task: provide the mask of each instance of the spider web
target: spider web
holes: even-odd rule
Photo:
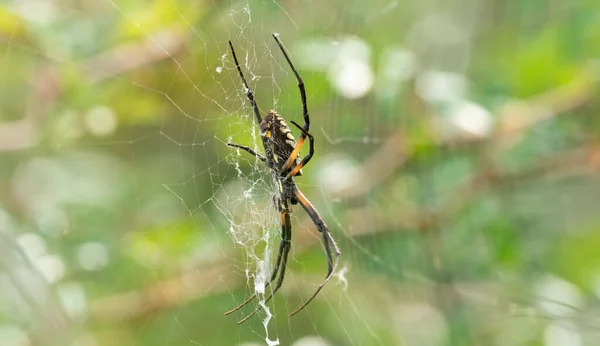
[[[187,210],[188,215],[196,220],[198,215],[214,230],[219,230],[206,209],[217,209],[228,226],[229,234],[234,243],[242,249],[243,259],[233,258],[234,272],[241,272],[249,288],[247,295],[255,293],[259,296],[246,310],[261,306],[262,310],[257,318],[262,319],[264,337],[267,344],[276,345],[280,343],[276,332],[272,338],[269,334],[269,323],[273,315],[269,306],[265,305],[265,286],[271,274],[274,259],[280,240],[280,220],[272,204],[272,198],[277,190],[263,164],[245,153],[227,148],[227,153],[212,163],[207,155],[206,169],[198,171],[194,168],[191,175],[178,182],[164,184],[165,188],[181,201]],[[209,95],[197,87],[181,62],[168,54],[179,70],[184,81],[188,81],[193,88],[191,98],[204,98],[206,103],[217,109],[217,115],[207,117],[191,115],[169,96],[169,92],[150,90],[161,94],[192,123],[197,123],[198,129],[205,122],[212,122],[214,126],[226,130],[216,135],[203,133],[206,137],[198,139],[195,134],[192,143],[181,139],[165,125],[159,133],[176,147],[190,147],[192,157],[205,154],[206,147],[214,148],[232,142],[248,144],[258,152],[262,152],[255,120],[229,51],[227,49],[218,59],[206,63],[205,67],[212,79],[213,86]],[[228,11],[227,18],[234,31],[227,37],[233,41],[241,61],[242,67],[256,93],[270,94],[272,107],[263,104],[262,112],[270,108],[286,109],[277,107],[282,92],[275,75],[288,74],[273,55],[271,42],[264,40],[270,38],[270,34],[263,24],[253,25],[250,4],[233,5]],[[210,180],[212,192],[209,198],[186,200],[181,190],[205,190],[206,180]],[[137,27],[137,22],[127,16],[119,5],[112,2],[116,9]],[[149,33],[140,27],[146,36],[162,50],[162,45]],[[190,23],[179,9],[175,9],[185,22]],[[195,37],[202,38],[203,34],[192,29]],[[259,61],[268,61],[267,66],[260,66]],[[258,41],[247,37],[260,37]],[[206,50],[208,45],[202,40]],[[223,47],[227,47],[222,39]],[[230,250],[223,251],[230,254]]]
[[[590,298],[580,277],[545,258],[547,252],[563,252],[584,262],[591,257],[579,253],[581,241],[564,231],[591,234],[599,185],[584,172],[595,167],[587,139],[563,129],[586,125],[557,119],[589,100],[590,80],[569,74],[569,81],[581,94],[564,93],[576,101],[554,104],[544,88],[516,103],[497,90],[479,96],[466,78],[477,31],[486,26],[473,19],[485,12],[482,6],[468,6],[471,16],[441,9],[413,9],[392,1],[307,4],[256,2],[105,1],[95,4],[12,2],[7,7],[16,23],[2,38],[5,82],[0,87],[4,114],[27,114],[11,131],[0,128],[1,150],[31,150],[31,157],[5,157],[11,198],[18,207],[0,205],[2,233],[0,290],[7,298],[0,303],[0,339],[16,345],[54,334],[65,336],[47,343],[88,345],[105,344],[228,344],[361,345],[410,344],[421,345],[543,342],[547,346],[583,344],[581,340],[597,340],[597,307],[582,303]],[[296,317],[286,316],[313,293],[325,273],[325,255],[311,220],[297,207],[292,215],[292,244],[284,286],[268,304],[264,302],[280,239],[280,218],[271,201],[277,189],[264,165],[247,153],[225,146],[232,141],[263,153],[255,119],[226,43],[231,40],[262,113],[274,108],[288,120],[303,121],[296,80],[272,38],[278,32],[306,83],[316,155],[296,182],[323,216],[343,252],[338,272],[316,299]],[[259,298],[231,316],[222,315],[256,292]],[[261,305],[258,315],[238,327],[235,323]],[[384,27],[400,29],[377,43]],[[549,236],[534,240],[536,231]]]
[[[58,148],[76,147],[93,154],[106,148],[110,151],[125,151],[124,157],[139,166],[160,171],[155,185],[140,181],[134,192],[139,223],[173,235],[173,228],[191,221],[193,230],[200,233],[188,241],[179,271],[185,288],[185,279],[213,281],[194,294],[202,296],[229,292],[228,306],[222,306],[218,314],[237,304],[244,295],[259,293],[259,299],[244,310],[250,310],[259,305],[264,308],[256,317],[264,327],[256,328],[250,321],[245,325],[269,344],[279,344],[279,331],[270,325],[272,306],[288,305],[277,296],[269,306],[264,305],[265,283],[270,274],[280,239],[280,220],[272,204],[272,197],[277,190],[264,166],[252,157],[225,146],[232,141],[248,145],[261,152],[255,121],[228,49],[227,40],[233,41],[245,73],[256,94],[263,112],[271,108],[296,117],[287,118],[301,120],[299,97],[294,80],[284,92],[279,83],[290,84],[290,72],[271,38],[279,25],[265,25],[264,17],[253,21],[253,12],[266,13],[263,7],[253,10],[249,3],[232,3],[228,6],[210,6],[222,24],[212,26],[200,20],[203,8],[182,3],[162,3],[163,8],[143,7],[136,2],[109,1],[99,6],[130,37],[122,47],[90,47],[85,61],[67,50],[81,47],[50,46],[46,52],[8,41],[7,56],[17,58],[17,53],[40,55],[51,65],[66,68],[73,63],[84,67],[87,81],[97,84],[102,95],[94,103],[106,102],[106,106],[99,106],[87,111],[85,122],[74,124],[77,115],[59,106],[54,124],[57,132],[70,135],[50,138],[51,144]],[[159,271],[149,286],[157,286],[160,292],[174,271],[161,265],[173,249],[156,249],[160,242],[169,238],[150,231],[150,235],[133,234],[129,236],[130,256],[140,265]],[[113,121],[144,122],[144,117],[161,118],[159,131],[137,134],[132,132],[120,133]],[[170,317],[190,343],[202,343],[203,338],[194,336],[198,329],[186,327],[175,311]],[[118,172],[125,165],[108,159],[97,175],[107,174],[107,167],[115,164],[116,175],[136,180],[145,176],[143,172]],[[109,102],[119,92],[145,100],[130,107]],[[41,26],[48,25],[25,5],[14,4],[12,9]],[[159,168],[140,162],[146,159],[144,145],[157,145]],[[166,11],[173,19],[164,26],[153,26],[152,17]],[[316,275],[302,280],[306,288],[302,293],[305,297],[321,280]],[[191,299],[185,292],[169,298],[156,299],[160,305],[171,299],[180,300],[175,306]],[[299,217],[294,217],[294,232],[311,232],[312,225],[299,225]],[[276,3],[272,3],[285,18],[281,26],[295,25],[287,13]],[[98,314],[112,315],[114,301],[107,299],[104,304],[110,308]],[[64,160],[81,160],[83,154],[74,150]],[[94,34],[100,28],[82,28],[82,36]],[[239,313],[222,320],[232,325],[240,318]],[[133,112],[126,119],[115,119],[123,109]],[[294,276],[288,272],[285,286],[294,287]],[[90,38],[73,35],[74,46]],[[248,291],[235,293],[238,280]],[[197,51],[204,50],[204,61],[196,61]],[[129,311],[131,315],[144,315],[145,308],[140,306],[140,311]],[[101,139],[82,138],[82,130]],[[165,65],[155,70],[151,69],[153,63]],[[57,41],[62,37],[50,37],[47,42]],[[106,26],[103,20],[97,19],[96,25]],[[94,243],[102,252],[107,250],[104,246]],[[313,234],[311,242],[318,242],[319,237]],[[292,263],[296,249],[289,255]],[[153,55],[144,62],[144,54]],[[233,251],[236,244],[243,251]],[[125,186],[113,180],[114,186]],[[321,268],[325,270],[324,253]],[[84,338],[95,338],[84,332]],[[149,77],[148,70],[158,75]],[[41,238],[31,235],[36,243]],[[232,281],[237,274],[242,279]],[[76,197],[73,203],[82,203]]]

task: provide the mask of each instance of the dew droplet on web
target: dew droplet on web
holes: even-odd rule
[[[217,67],[216,70],[217,73],[221,73],[222,71],[222,67]]]

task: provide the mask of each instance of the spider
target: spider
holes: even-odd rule
[[[292,134],[291,130],[282,117],[274,110],[268,111],[263,119],[253,94],[240,67],[232,42],[229,42],[230,49],[245,90],[248,99],[253,109],[260,130],[260,134],[265,153],[264,157],[247,146],[229,143],[228,146],[241,149],[251,154],[264,163],[269,169],[278,187],[278,194],[273,196],[274,207],[281,213],[281,239],[277,258],[270,279],[265,288],[269,287],[277,278],[275,285],[270,294],[265,300],[265,304],[269,301],[282,285],[285,275],[288,256],[291,246],[292,229],[290,220],[291,206],[300,204],[321,234],[327,260],[327,272],[325,278],[310,298],[289,315],[294,316],[311,302],[329,280],[337,267],[340,252],[325,223],[316,209],[295,184],[294,177],[302,175],[302,169],[311,159],[314,153],[314,138],[309,132],[310,120],[306,100],[306,93],[304,84],[277,35],[273,33],[273,37],[296,78],[302,104],[302,112],[305,125],[301,127],[295,121],[290,122],[302,132],[297,142]],[[300,150],[308,136],[309,142],[309,153],[298,162]],[[256,298],[256,292],[241,304],[226,313],[228,315],[240,309]],[[237,323],[242,324],[260,310],[260,306],[249,315]]]

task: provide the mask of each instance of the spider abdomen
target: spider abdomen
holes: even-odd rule
[[[283,166],[290,156],[296,145],[296,140],[292,133],[290,128],[282,117],[275,110],[269,110],[260,124],[260,132],[263,142],[267,159],[274,163],[275,167],[281,170]],[[291,167],[292,170],[297,164],[297,159]],[[301,169],[296,175],[302,175]]]

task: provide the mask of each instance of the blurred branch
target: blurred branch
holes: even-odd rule
[[[218,294],[227,290],[232,286],[236,286],[247,283],[232,271],[234,264],[230,256],[224,256],[204,265],[184,270],[173,277],[153,284],[140,290],[131,291],[97,299],[90,303],[89,319],[98,322],[117,322],[140,318],[178,306],[211,294]],[[294,239],[294,253],[298,255],[320,242],[320,238],[309,232],[296,232],[299,236]],[[302,227],[310,227],[312,223],[309,218],[302,219]]]
[[[597,89],[597,76],[600,72],[596,62],[589,62],[582,69],[569,83],[526,100],[508,102],[497,110],[497,123],[492,137],[479,137],[464,133],[451,136],[447,136],[439,129],[440,125],[433,121],[430,125],[434,138],[435,144],[439,147],[453,147],[464,145],[492,143],[497,146],[507,149],[517,144],[523,137],[526,131],[542,121],[568,112],[582,106],[591,100]],[[362,167],[365,176],[370,178],[362,180],[360,184],[355,184],[350,188],[338,194],[333,198],[358,198],[365,195],[389,178],[410,159],[414,150],[413,144],[408,140],[409,136],[399,131],[387,139],[379,149],[366,159]]]
[[[163,31],[154,36],[143,41],[129,44],[124,44],[112,49],[110,49],[95,56],[82,63],[83,68],[87,76],[92,83],[96,83],[104,81],[105,79],[147,66],[170,58],[182,50],[186,41],[186,35],[177,33],[170,31]]]
[[[541,159],[524,169],[517,171],[500,171],[489,168],[483,169],[453,190],[448,200],[435,210],[421,210],[413,206],[402,207],[406,215],[398,215],[398,207],[394,205],[395,217],[388,217],[390,210],[381,209],[378,213],[371,206],[353,208],[346,211],[346,219],[352,230],[352,237],[401,229],[426,231],[438,228],[442,224],[457,217],[483,194],[491,189],[499,189],[519,184],[544,177],[558,179],[573,176],[597,174],[600,169],[600,144],[594,143],[585,147],[562,152],[547,158]]]
[[[169,31],[165,31],[153,37],[133,44],[125,44],[101,53],[81,63],[81,67],[90,83],[99,83],[105,80],[162,60],[169,59],[184,48],[187,36]],[[5,123],[0,123],[0,151],[20,150],[36,146],[41,138],[40,130],[41,125],[47,117],[52,107],[61,97],[63,89],[57,72],[51,64],[46,63],[39,68],[31,84],[33,90],[29,98],[27,109],[25,115],[21,120]]]
[[[132,291],[98,299],[91,302],[89,317],[95,321],[105,321],[116,322],[138,318],[180,305],[209,294],[216,294],[224,291],[234,283],[235,278],[231,269],[232,265],[225,258],[210,263],[203,267],[187,270],[172,278],[158,282],[141,290]]]
[[[525,131],[541,121],[563,114],[582,106],[591,100],[597,91],[598,75],[600,73],[597,62],[592,61],[587,63],[571,82],[565,85],[541,94],[524,101],[516,101],[510,102],[501,107],[498,113],[500,121],[497,127],[495,138],[501,140],[509,136],[517,135],[519,140]]]
[[[0,277],[6,278],[16,291],[14,295],[6,295],[6,306],[25,304],[26,308],[21,307],[16,310],[21,310],[31,326],[29,336],[33,344],[56,345],[63,345],[68,343],[74,328],[72,321],[63,310],[61,303],[55,294],[53,288],[18,244],[7,223],[0,228]],[[15,316],[11,314],[8,318],[17,319],[24,316]]]
[[[40,139],[39,129],[41,124],[47,115],[52,105],[58,98],[62,91],[57,77],[54,70],[49,66],[41,66],[35,74],[36,78],[32,83],[32,93],[29,98],[25,116],[20,120],[7,123],[0,123],[0,151],[19,150],[28,148],[37,145]]]

